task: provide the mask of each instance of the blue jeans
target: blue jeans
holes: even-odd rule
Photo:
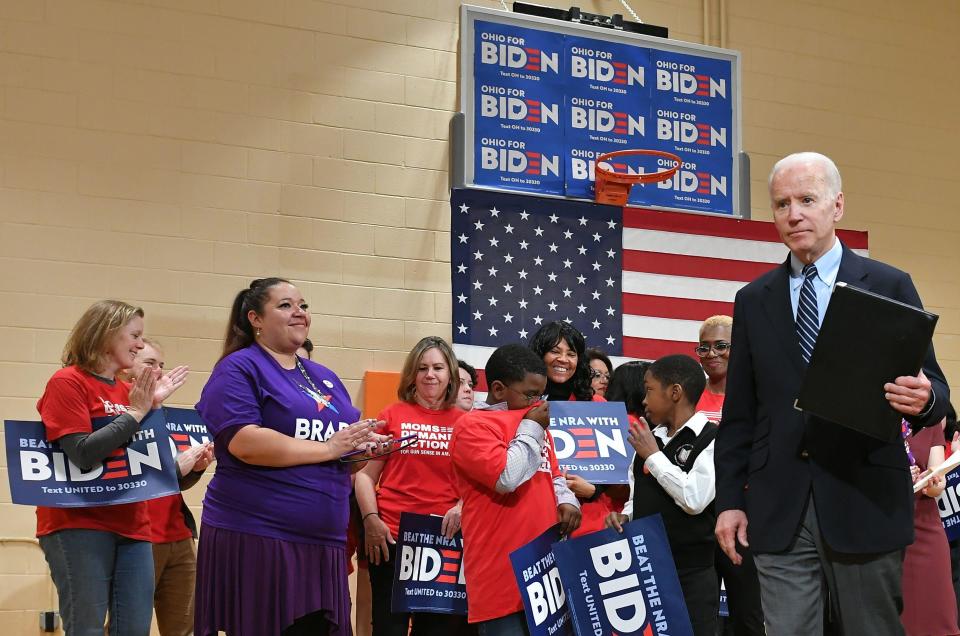
[[[526,618],[524,612],[521,611],[498,618],[477,623],[479,636],[529,636]]]
[[[83,529],[64,529],[39,538],[40,544],[50,568],[52,577],[58,592],[65,634],[69,636],[103,636],[105,620],[109,609],[110,621],[110,636],[149,636],[152,618],[154,583],[154,569],[151,543],[126,538],[107,531]]]

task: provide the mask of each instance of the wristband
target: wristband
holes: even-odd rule
[[[368,513],[361,518],[361,522],[363,523],[367,517],[368,517],[372,515],[380,516],[378,511],[376,511]]]

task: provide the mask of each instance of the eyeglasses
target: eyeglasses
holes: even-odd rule
[[[705,344],[701,344],[695,348],[695,351],[699,357],[706,357],[712,349],[717,355],[722,355],[730,350],[731,343],[724,341],[718,341],[709,345]]]
[[[590,374],[590,379],[597,379],[601,378],[609,381],[611,377],[610,373],[600,371],[591,369]]]
[[[547,396],[539,393],[540,392],[532,392],[524,393],[516,390],[507,385],[503,385],[506,389],[525,399],[529,405],[542,400],[545,400]]]

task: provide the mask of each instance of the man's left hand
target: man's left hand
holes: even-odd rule
[[[913,416],[920,414],[925,408],[931,397],[931,383],[921,369],[919,376],[900,376],[892,383],[884,384],[885,397],[893,408],[904,415]]]

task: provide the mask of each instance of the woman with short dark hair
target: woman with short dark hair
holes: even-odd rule
[[[613,366],[608,356],[601,350],[597,348],[587,348],[586,354],[590,371],[591,385],[595,395],[607,399],[606,394],[613,372]]]

